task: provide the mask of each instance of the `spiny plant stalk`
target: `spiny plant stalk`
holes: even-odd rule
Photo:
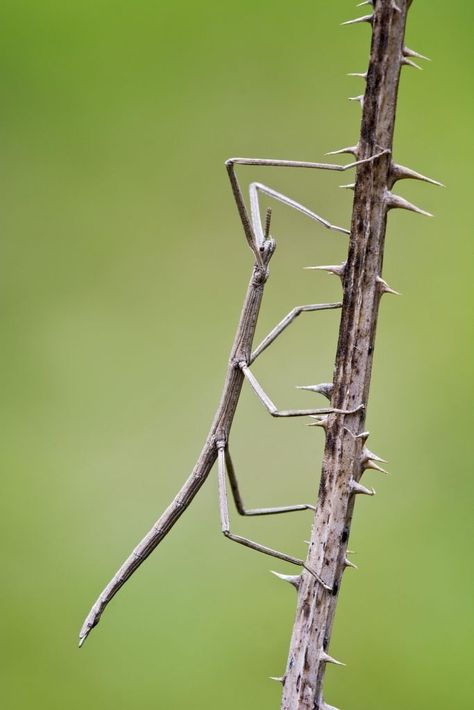
[[[429,214],[392,193],[393,183],[405,177],[437,183],[413,171],[395,164],[392,159],[392,146],[400,71],[404,65],[415,65],[411,58],[422,56],[404,46],[406,15],[412,2],[405,0],[377,0],[371,4],[373,13],[343,24],[369,23],[372,28],[372,41],[368,71],[361,75],[366,81],[366,92],[359,98],[363,113],[359,140],[356,146],[336,151],[353,153],[360,160],[383,150],[391,151],[378,160],[360,164],[357,169],[353,207],[350,241],[347,262],[339,267],[322,267],[342,277],[343,303],[333,383],[328,391],[332,407],[348,410],[368,400],[378,313],[381,297],[386,293],[395,293],[381,277],[387,216],[391,208],[402,208],[421,213]],[[347,559],[347,549],[356,495],[372,495],[376,492],[361,484],[360,479],[366,469],[383,470],[377,462],[382,460],[365,447],[368,433],[364,431],[366,407],[343,417],[329,415],[314,422],[325,431],[326,439],[318,499],[306,563],[307,567],[318,571],[331,590],[327,590],[305,571],[292,583],[298,590],[297,610],[283,686],[282,710],[332,710],[323,698],[323,683],[326,665],[337,662],[328,652],[341,581],[346,567],[353,566]]]
[[[357,145],[334,153],[352,153],[356,160],[346,165],[266,158],[230,158],[225,165],[246,240],[255,260],[230,356],[221,399],[198,461],[175,498],[127,558],[95,601],[80,630],[78,644],[82,645],[115,595],[175,526],[217,463],[221,528],[225,538],[269,556],[302,567],[302,574],[290,576],[275,573],[298,589],[297,613],[285,677],[277,679],[284,684],[282,709],[332,710],[321,694],[326,663],[339,663],[327,653],[343,570],[352,565],[347,558],[347,545],[356,494],[375,494],[360,483],[363,471],[370,468],[384,472],[377,462],[382,460],[366,447],[365,411],[369,388],[379,301],[383,293],[395,293],[381,277],[387,212],[396,207],[427,214],[391,192],[395,181],[410,178],[440,184],[392,161],[392,142],[399,77],[402,65],[416,66],[411,58],[422,56],[404,47],[404,33],[409,0],[373,0],[373,13],[348,23],[367,22],[374,28],[368,72],[359,75],[367,81],[366,94],[356,98],[363,106],[361,134]],[[243,385],[249,386],[272,417],[313,417],[327,436],[317,508],[307,503],[248,509],[244,505],[230,450],[230,433]],[[264,290],[276,244],[270,233],[271,209],[262,221],[260,195],[279,202],[332,231],[349,235],[349,255],[345,264],[308,268],[323,269],[340,277],[343,285],[343,302],[295,305],[254,350],[253,341]],[[250,366],[278,339],[300,314],[343,308],[333,382],[300,387],[330,398],[330,407],[303,409],[279,409],[260,385]],[[276,167],[290,169],[345,171],[356,168],[355,192],[351,231],[334,225],[301,203],[257,181],[249,185],[249,210],[236,171],[238,166]],[[313,510],[315,517],[306,561],[231,532],[227,491],[229,485],[237,512],[243,516],[259,516]]]

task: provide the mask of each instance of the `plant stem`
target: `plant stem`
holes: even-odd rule
[[[306,565],[317,570],[333,590],[331,594],[306,572],[302,574],[298,590],[297,609],[283,689],[282,710],[322,710],[329,707],[323,699],[323,683],[326,664],[332,660],[327,655],[342,576],[346,565],[347,547],[356,494],[357,485],[368,462],[364,452],[365,436],[360,436],[364,429],[365,411],[343,417],[331,415],[323,423],[326,434],[326,441],[319,494]],[[380,298],[386,289],[381,279],[387,212],[394,204],[390,190],[396,178],[390,154],[357,168],[349,252],[343,275],[343,305],[335,367],[332,406],[340,408],[353,408],[368,399]],[[404,60],[403,48],[407,10],[410,3],[403,0],[378,0],[374,4],[372,42],[359,143],[356,149],[356,159],[366,158],[383,149],[391,149],[393,136],[400,71]]]

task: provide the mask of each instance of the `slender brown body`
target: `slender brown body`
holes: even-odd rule
[[[244,376],[240,363],[249,361],[259,312],[263,296],[264,286],[268,276],[268,262],[273,252],[275,242],[268,242],[267,246],[262,252],[262,264],[255,263],[248,287],[230,357],[221,399],[207,439],[191,474],[169,506],[133,551],[101,593],[84,622],[79,635],[80,645],[84,642],[92,628],[97,625],[104,610],[110,601],[130,577],[169,532],[196,495],[208,476],[217,458],[217,441],[227,440],[235,413],[244,380]]]
[[[268,265],[276,246],[275,241],[269,236],[271,210],[267,210],[265,229],[261,221],[258,196],[261,192],[301,213],[328,229],[348,235],[348,230],[334,225],[300,203],[260,183],[251,183],[250,188],[251,210],[248,214],[235,171],[235,164],[343,171],[385,156],[385,150],[364,159],[344,166],[334,164],[268,159],[233,158],[226,162],[232,190],[247,241],[255,257],[255,261],[231,352],[221,399],[203,449],[191,474],[167,509],[137,546],[99,596],[82,626],[79,636],[81,646],[92,628],[97,625],[107,604],[168,533],[190,504],[209,474],[216,460],[219,459],[219,489],[221,524],[223,534],[229,539],[255,550],[287,562],[305,567],[323,588],[330,589],[318,572],[300,559],[235,534],[230,531],[224,478],[228,477],[237,509],[241,515],[268,515],[314,509],[311,504],[304,504],[247,510],[243,505],[228,447],[228,438],[244,380],[246,378],[257,396],[270,414],[275,417],[301,417],[333,413],[346,414],[360,410],[361,404],[352,410],[332,408],[291,409],[279,410],[257,381],[249,366],[301,313],[340,308],[342,303],[310,304],[294,307],[263,340],[252,354],[251,351],[265,284],[269,274]]]

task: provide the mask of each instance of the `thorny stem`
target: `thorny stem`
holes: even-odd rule
[[[332,592],[325,590],[314,577],[303,571],[298,588],[298,602],[287,667],[283,682],[282,710],[323,710],[330,707],[323,699],[323,683],[326,664],[332,660],[327,654],[342,576],[346,565],[347,548],[356,493],[369,491],[356,486],[368,464],[363,452],[366,436],[357,436],[363,432],[366,409],[344,417],[331,415],[325,425],[326,441],[319,494],[306,564],[316,570],[332,588]],[[378,160],[358,166],[355,187],[349,253],[343,276],[344,297],[335,367],[332,406],[349,409],[368,399],[380,297],[386,289],[381,279],[387,212],[395,203],[389,191],[397,178],[390,154]],[[404,0],[377,0],[374,4],[373,18],[368,20],[373,26],[372,41],[359,144],[356,149],[357,159],[365,158],[383,149],[391,149],[393,136],[400,71],[404,60],[404,40],[406,17],[410,1]]]

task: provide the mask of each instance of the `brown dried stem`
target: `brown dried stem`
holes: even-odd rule
[[[319,494],[306,565],[318,572],[332,588],[332,592],[326,590],[309,574],[303,572],[298,588],[298,602],[286,673],[283,679],[282,710],[323,710],[331,707],[323,700],[323,681],[326,664],[334,661],[327,655],[342,576],[347,565],[347,547],[356,493],[374,493],[359,483],[364,470],[374,464],[365,448],[365,410],[343,417],[331,415],[321,423],[327,435]],[[350,409],[362,402],[367,403],[371,375],[377,319],[380,299],[388,287],[381,279],[387,212],[392,207],[407,207],[392,196],[391,189],[398,176],[389,154],[378,160],[358,166],[356,179],[349,252],[343,275],[344,298],[335,368],[332,402],[333,407]],[[366,158],[384,149],[392,149],[392,145],[400,70],[405,61],[404,38],[407,12],[410,2],[403,0],[376,0],[372,19],[365,18],[373,27],[371,52],[368,70],[360,137],[356,152],[357,159]]]

